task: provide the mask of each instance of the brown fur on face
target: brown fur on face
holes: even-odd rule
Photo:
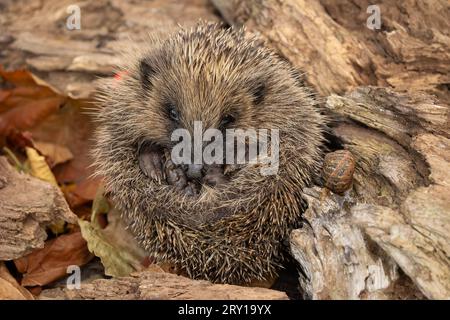
[[[126,74],[121,81],[105,80],[100,91],[99,103],[103,106],[98,115],[99,125],[95,153],[98,173],[105,177],[106,188],[129,221],[135,235],[156,260],[172,263],[183,269],[193,278],[204,278],[216,282],[241,283],[273,276],[281,260],[281,242],[298,222],[303,211],[302,189],[319,170],[323,137],[324,121],[309,90],[300,82],[294,69],[254,38],[246,38],[243,30],[223,29],[219,25],[200,24],[191,30],[182,30],[165,38],[154,39],[147,44],[142,44],[131,54],[125,57],[124,69]],[[168,149],[173,145],[169,138],[175,128],[187,128],[192,134],[194,121],[202,121],[204,130],[209,128],[280,129],[280,167],[277,175],[261,176],[259,165],[246,165],[232,175],[230,181],[217,188],[203,188],[199,197],[188,197],[166,184],[153,181],[140,172],[136,157],[137,146],[144,139]]]

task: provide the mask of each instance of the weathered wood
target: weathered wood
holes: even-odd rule
[[[216,284],[205,281],[191,280],[187,278],[168,273],[162,272],[154,269],[147,271],[136,273],[129,277],[95,280],[91,283],[87,284],[82,284],[80,290],[56,289],[46,290],[41,293],[39,299],[123,299],[128,300],[132,299],[145,300],[175,299],[186,300],[225,300],[245,299],[252,300],[287,300],[287,295],[283,292],[262,288],[255,288]]]
[[[417,288],[428,298],[450,298],[450,240],[448,232],[450,228],[450,175],[450,141],[449,108],[422,94],[409,95],[397,93],[384,88],[361,87],[344,96],[330,95],[324,106],[337,120],[332,126],[335,148],[345,148],[352,152],[357,162],[353,186],[343,197],[330,193],[319,191],[317,187],[306,191],[306,199],[309,205],[305,215],[305,226],[291,234],[291,251],[302,266],[300,281],[305,297],[316,299],[342,299],[403,298],[422,297]],[[413,281],[405,280],[404,273]]]
[[[422,1],[418,0],[399,1],[393,0],[384,0],[375,2],[380,10],[381,28],[373,30],[367,27],[367,21],[371,14],[366,11],[373,2],[366,0],[339,1],[323,0],[306,1],[302,0],[261,0],[251,1],[229,0],[212,0],[225,19],[232,25],[245,25],[250,32],[260,34],[268,43],[296,66],[305,71],[308,80],[321,94],[340,93],[360,85],[392,86],[398,90],[426,90],[442,97],[446,102],[450,102],[450,95],[447,87],[450,80],[450,21],[448,17],[449,5],[447,0]]]
[[[450,259],[449,248],[450,238],[448,234],[439,233],[440,229],[450,225],[450,216],[449,211],[450,197],[448,191],[442,194],[443,190],[435,192],[431,191],[424,194],[428,197],[430,196],[438,203],[430,204],[430,200],[423,201],[415,199],[411,201],[418,201],[423,213],[422,221],[407,220],[413,215],[418,213],[415,207],[411,212],[407,209],[399,211],[393,210],[387,207],[368,205],[358,205],[351,209],[355,222],[362,227],[369,236],[373,240],[391,256],[408,276],[412,279],[420,290],[430,299],[450,299]],[[423,195],[422,190],[418,190],[410,196]],[[436,200],[435,196],[442,197]]]
[[[5,157],[0,157],[0,260],[10,260],[22,257],[37,248],[43,248],[44,242],[47,238],[46,227],[51,224],[62,220],[71,223],[76,223],[76,217],[70,210],[59,188],[52,186],[51,184],[33,177],[27,174],[22,174],[16,171],[8,162]]]
[[[130,38],[137,42],[144,40],[152,33],[173,29],[180,25],[187,27],[197,23],[200,19],[214,21],[218,20],[213,7],[208,0],[157,0],[153,1],[137,0],[116,0],[82,1],[75,3],[70,0],[50,0],[35,2],[21,0],[9,2],[3,9],[0,23],[3,39],[0,63],[7,69],[25,68],[33,73],[40,83],[51,87],[60,94],[76,99],[84,99],[91,98],[95,92],[97,76],[112,76],[119,52],[129,46]],[[80,9],[80,29],[70,30],[66,27],[67,18],[74,12],[67,11],[70,5],[78,5]]]
[[[316,187],[305,191],[309,207],[304,215],[305,223],[301,229],[294,230],[291,235],[291,251],[294,257],[301,265],[300,280],[303,296],[306,299],[394,299],[417,298],[422,296],[410,281],[400,274],[396,263],[381,251],[374,249],[372,244],[366,241],[364,233],[358,226],[352,223],[348,208],[354,205],[354,200],[350,194],[343,196],[332,194],[325,197],[320,188]],[[393,286],[402,287],[403,291],[393,290]]]
[[[19,285],[16,280],[11,275],[6,267],[3,262],[0,262],[0,300],[34,300],[33,295],[27,290]]]

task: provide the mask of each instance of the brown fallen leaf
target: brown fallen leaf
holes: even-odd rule
[[[94,127],[90,116],[86,111],[87,105],[82,102],[69,99],[65,105],[57,112],[51,115],[37,126],[31,130],[35,141],[48,141],[68,148],[75,157],[71,160],[55,166],[52,169],[59,184],[82,184],[83,189],[86,186],[91,188],[91,182],[83,185],[84,180],[89,180],[93,172],[92,163],[92,158],[90,154],[92,140]],[[80,188],[77,188],[77,195],[83,198],[79,204],[91,199],[95,193],[88,191],[91,196],[85,197]]]
[[[19,131],[13,131],[7,138],[8,144],[13,146],[18,149],[25,149],[25,147],[34,147],[34,143],[33,140],[32,135],[30,132],[26,131],[21,132]]]
[[[80,219],[84,219],[85,220],[90,218],[91,214],[91,208],[92,204],[87,204],[85,205],[79,206],[73,209],[73,211]],[[77,227],[79,231],[79,226],[77,225],[71,225],[71,227]]]
[[[94,200],[96,194],[101,184],[101,177],[89,177],[80,182],[66,188],[64,188],[64,193],[69,203],[72,208],[78,207]]]
[[[50,142],[39,141],[35,141],[34,146],[41,154],[45,156],[47,161],[52,168],[57,165],[68,161],[73,159],[74,157],[70,149],[65,146]]]
[[[65,183],[67,184],[62,184],[61,187],[60,187],[63,193],[66,200],[71,208],[73,209],[77,208],[82,205],[85,204],[85,199],[80,199],[74,192],[77,187],[78,186],[74,183]],[[89,207],[89,213],[88,217],[90,217],[90,213],[91,209]]]
[[[14,260],[17,269],[23,276],[21,284],[24,286],[40,286],[48,284],[67,275],[67,266],[74,265],[82,266],[91,260],[94,256],[87,250],[86,242],[78,231],[74,233],[62,235],[54,239],[47,241],[43,249],[39,249],[24,257]]]
[[[9,72],[5,71],[0,66],[0,77],[9,84],[8,88],[0,89],[0,136],[7,136],[16,131],[22,131],[34,127],[40,122],[59,109],[66,99],[44,86],[37,85],[29,72],[21,70]]]
[[[16,280],[11,275],[6,267],[3,262],[0,262],[0,300],[34,300],[33,295],[26,289],[18,284]]]
[[[5,71],[1,65],[0,67],[0,76],[5,80],[10,83],[12,83],[19,86],[29,86],[34,84],[35,82],[30,76],[29,72],[23,70]]]
[[[0,91],[0,103],[1,103],[6,100],[10,95],[11,97],[11,93],[10,91],[2,90],[4,91]]]
[[[15,130],[25,130],[33,127],[52,113],[58,110],[65,98],[57,97],[52,97],[43,99],[37,101],[33,100],[29,101],[25,100],[16,102],[20,105],[0,115],[0,135],[6,136]]]
[[[89,250],[98,257],[100,258],[105,270],[105,274],[116,277],[126,276],[133,272],[142,270],[147,256],[146,252],[142,249],[129,231],[120,217],[120,213],[114,209],[110,210],[106,199],[103,196],[100,189],[94,200],[92,211],[91,222],[79,220],[79,224],[83,237],[87,241]],[[103,230],[99,224],[97,218],[100,215],[107,213],[108,224]]]
[[[32,287],[29,287],[27,288],[30,293],[32,293],[32,295],[36,297],[39,296],[39,295],[42,291],[43,290],[42,286],[36,286]]]

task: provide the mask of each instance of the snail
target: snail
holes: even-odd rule
[[[351,187],[353,178],[353,174],[355,169],[355,160],[351,152],[347,150],[340,150],[326,154],[323,165],[322,174],[324,181],[324,186],[333,192],[338,194],[342,194]]]

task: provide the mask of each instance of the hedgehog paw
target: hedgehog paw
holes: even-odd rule
[[[161,184],[165,179],[165,174],[163,168],[163,159],[164,155],[162,151],[159,147],[146,143],[142,143],[139,148],[138,154],[139,166],[142,172],[148,177]]]
[[[228,178],[224,175],[224,171],[222,167],[220,166],[210,166],[206,171],[205,175],[203,178],[203,183],[209,186],[216,186],[228,182]]]
[[[173,185],[178,190],[182,190],[187,186],[188,182],[185,174],[183,170],[175,165],[172,161],[173,160],[168,159],[165,163],[165,171],[167,179],[168,184]]]

